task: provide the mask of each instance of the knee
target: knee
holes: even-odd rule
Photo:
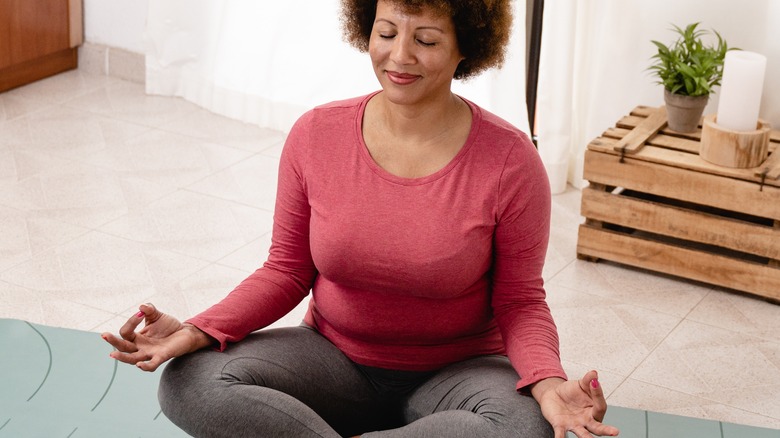
[[[201,415],[203,410],[208,408],[212,401],[217,399],[220,392],[220,380],[216,377],[220,374],[211,371],[218,353],[203,355],[196,353],[177,358],[168,363],[161,373],[158,389],[158,400],[163,413],[173,422],[181,427],[183,422],[187,422]]]
[[[554,432],[550,424],[544,417],[538,404],[533,398],[522,396],[523,398],[519,402],[509,406],[505,405],[492,409],[488,408],[482,417],[492,422],[496,430],[495,436],[501,437],[548,438],[554,437]]]
[[[158,388],[158,400],[163,413],[170,419],[176,423],[175,417],[178,417],[176,410],[181,408],[183,401],[187,398],[184,396],[187,385],[195,383],[187,375],[188,368],[181,363],[182,359],[178,358],[168,363],[162,371]]]
[[[160,403],[160,407],[165,415],[169,417],[169,408],[176,405],[175,400],[182,398],[180,394],[183,389],[183,380],[182,375],[186,368],[178,366],[179,359],[174,359],[163,368],[160,378],[160,382],[157,388],[157,399]]]

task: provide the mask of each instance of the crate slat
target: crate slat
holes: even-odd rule
[[[694,154],[685,149],[692,147],[682,142],[678,142],[676,147],[660,147],[653,142],[630,156],[635,159],[689,169],[699,172],[739,179],[756,183],[761,183],[762,177],[755,171],[760,168],[741,169],[724,167],[713,164],[699,157],[698,152]],[[604,137],[600,137],[593,140],[588,146],[588,150],[613,155],[619,159],[621,155],[614,150],[615,139]],[[769,178],[765,178],[763,183],[780,186],[780,180]]]
[[[776,220],[780,220],[780,188],[768,185],[760,189],[758,184],[745,181],[721,177],[715,175],[638,159],[628,155],[621,164],[618,157],[610,154],[588,150],[585,154],[584,179],[609,186],[621,187],[665,197]],[[639,154],[644,154],[652,148],[645,147]]]
[[[645,119],[651,115],[657,108],[646,106],[638,106],[631,111],[631,115],[622,117],[615,125],[628,131],[633,129]],[[697,142],[701,140],[701,129],[694,132],[684,134],[675,131],[667,130],[661,130],[661,133],[674,137],[683,138]],[[780,130],[774,129],[769,133],[769,151],[772,152],[780,143]],[[693,153],[699,153],[697,148]],[[699,128],[701,128],[701,123],[699,123]]]
[[[763,225],[677,206],[605,192],[586,187],[582,192],[581,214],[589,219],[689,241],[715,246],[767,258],[780,260],[780,245],[767,245],[767,242],[780,239],[780,229],[774,227],[774,222]]]
[[[618,141],[614,148],[618,152],[622,154],[631,154],[635,153],[644,146],[647,141],[658,133],[667,123],[667,112],[665,107],[660,107],[652,112],[626,135]]]
[[[647,239],[596,228],[584,224],[579,227],[578,255],[599,259],[604,259],[628,265],[712,284],[759,295],[775,300],[780,300],[780,269],[733,258],[711,254]]]
[[[776,180],[780,178],[780,153],[772,153],[768,159],[759,167],[759,171],[755,173],[758,176],[765,176],[766,179],[771,180]]]

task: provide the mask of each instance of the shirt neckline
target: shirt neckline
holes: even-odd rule
[[[381,92],[381,89],[365,96],[359,104],[355,120],[355,134],[358,140],[360,156],[373,172],[383,179],[396,184],[412,186],[426,184],[437,180],[443,177],[454,169],[468,152],[475,141],[477,134],[481,113],[478,106],[463,97],[456,95],[468,105],[472,114],[472,118],[470,130],[466,140],[463,146],[447,165],[433,173],[422,177],[410,178],[399,176],[391,173],[379,166],[370,154],[364,140],[362,133],[362,128],[363,118],[368,101],[373,97]]]

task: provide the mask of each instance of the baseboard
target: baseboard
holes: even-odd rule
[[[145,55],[114,47],[86,42],[79,49],[79,68],[84,71],[90,73],[111,76],[137,83],[145,84]]]

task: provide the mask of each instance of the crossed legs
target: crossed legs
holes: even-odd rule
[[[517,393],[514,388],[517,375],[504,357],[494,356],[480,357],[452,365],[436,372],[416,373],[390,371],[377,374],[370,369],[355,364],[313,329],[306,326],[260,331],[231,346],[224,352],[204,350],[175,359],[164,370],[159,389],[159,399],[165,415],[186,432],[196,437],[246,437],[250,436],[331,438],[362,434],[367,438],[422,437],[537,437],[552,436],[552,430],[543,417],[535,400]]]

